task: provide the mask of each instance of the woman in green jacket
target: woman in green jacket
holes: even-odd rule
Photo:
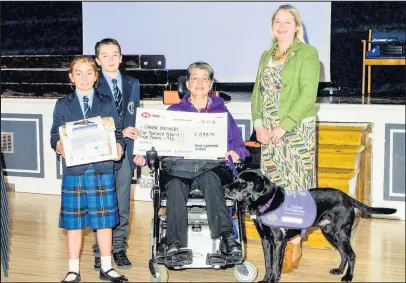
[[[303,33],[303,26],[297,9],[290,5],[281,5],[272,17],[272,27],[271,31],[272,47],[263,53],[260,62],[252,97],[251,111],[258,142],[262,143],[261,150],[261,171],[274,183],[287,189],[308,189],[316,187],[315,160],[315,145],[316,111],[315,107],[320,71],[320,64],[317,50],[304,42]],[[298,266],[301,256],[301,237],[299,236],[290,241],[286,247],[282,272],[289,272]]]

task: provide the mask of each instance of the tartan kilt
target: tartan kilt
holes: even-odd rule
[[[68,175],[64,175],[62,183],[61,206],[59,221],[59,227],[67,230],[82,229],[89,226],[94,230],[104,228],[114,228],[119,222],[117,203],[117,198],[115,190],[115,183],[114,174],[97,173],[92,167],[83,174],[76,176]]]

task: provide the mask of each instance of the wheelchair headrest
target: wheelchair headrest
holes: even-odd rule
[[[182,76],[178,78],[177,91],[178,89],[179,98],[181,99],[189,92],[187,87],[186,84],[186,76]]]
[[[182,99],[189,91],[186,85],[186,80],[187,82],[186,76],[182,76],[178,78],[177,90],[179,97],[179,99]],[[231,99],[231,97],[227,94],[223,92],[220,92],[216,91],[216,85],[217,81],[214,77],[213,79],[213,94],[217,96],[219,96],[224,99],[225,102],[229,102]]]

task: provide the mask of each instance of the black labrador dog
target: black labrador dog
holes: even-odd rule
[[[339,267],[331,270],[330,273],[338,275],[343,273],[346,265],[348,263],[347,273],[340,279],[344,282],[351,282],[354,274],[355,254],[350,243],[351,232],[355,217],[354,207],[368,214],[392,214],[396,212],[396,209],[386,208],[378,208],[370,207],[354,199],[338,189],[328,188],[316,188],[309,191],[316,205],[316,219],[312,226],[318,226],[327,240],[338,250],[341,256],[341,263]],[[224,187],[226,196],[234,200],[245,202],[248,206],[250,212],[258,216],[266,214],[275,210],[284,202],[285,196],[284,189],[271,183],[269,179],[258,170],[246,170],[241,172],[233,183]],[[278,282],[280,279],[285,247],[289,239],[299,235],[301,231],[296,229],[287,229],[264,225],[257,217],[254,221],[262,242],[265,262],[265,276],[261,282]]]

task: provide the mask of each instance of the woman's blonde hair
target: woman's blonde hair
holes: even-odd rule
[[[272,29],[273,23],[277,13],[281,10],[289,11],[294,18],[296,25],[298,28],[298,30],[295,35],[295,39],[299,39],[300,41],[305,42],[304,39],[304,31],[303,26],[298,10],[293,6],[289,4],[284,4],[286,5],[281,5],[275,12],[272,17],[271,24],[271,39],[273,44],[276,40],[276,36],[274,34]]]
[[[97,66],[95,60],[90,56],[78,56],[74,58],[70,65],[69,72],[71,74],[73,74],[75,66],[80,63],[80,64],[84,63],[88,63],[94,71],[96,76],[96,79],[100,78],[99,77]]]

